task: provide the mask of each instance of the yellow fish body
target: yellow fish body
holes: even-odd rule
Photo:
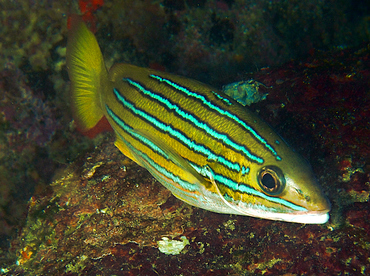
[[[82,131],[88,131],[96,126],[103,117],[107,118],[116,135],[115,145],[127,156],[146,169],[178,198],[192,205],[215,212],[250,216],[268,219],[302,223],[326,223],[329,217],[330,204],[320,189],[308,164],[296,153],[264,122],[253,113],[223,93],[203,83],[171,74],[126,64],[117,64],[107,71],[101,52],[95,37],[78,17],[72,17],[72,27],[69,35],[67,49],[67,65],[71,81],[72,105],[75,120]]]

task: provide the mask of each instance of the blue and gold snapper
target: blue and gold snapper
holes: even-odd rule
[[[270,127],[252,112],[215,88],[194,80],[172,74],[126,64],[116,64],[108,71],[105,66],[101,51],[94,35],[77,16],[72,16],[67,48],[67,65],[71,82],[71,98],[75,122],[84,133],[95,128],[104,117],[115,131],[116,139],[115,144],[122,153],[146,169],[178,198],[194,206],[218,213],[236,214],[268,219],[302,223],[321,224],[327,222],[329,218],[330,204],[320,188],[308,163],[288,146]]]

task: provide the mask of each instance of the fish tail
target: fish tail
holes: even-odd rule
[[[73,116],[79,130],[88,136],[93,137],[98,133],[105,130],[101,122],[106,121],[103,111],[101,101],[101,97],[103,90],[109,88],[109,82],[108,73],[104,63],[103,57],[97,41],[93,33],[87,27],[80,17],[73,15],[70,19],[70,30],[68,35],[67,52],[67,64],[69,75],[71,82],[71,101]]]

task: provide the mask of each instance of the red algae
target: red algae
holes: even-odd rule
[[[97,30],[96,29],[96,16],[95,18],[94,12],[100,8],[104,5],[104,0],[80,0],[79,3],[79,7],[82,14],[82,17],[85,22],[89,24],[90,28],[94,34]]]

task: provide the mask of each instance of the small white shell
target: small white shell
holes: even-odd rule
[[[162,240],[157,242],[159,251],[163,253],[168,255],[169,254],[176,255],[180,253],[184,248],[185,246],[189,244],[189,243],[188,239],[184,236],[182,236],[181,239],[183,241],[173,240],[168,239],[170,238],[164,237],[163,236]]]

